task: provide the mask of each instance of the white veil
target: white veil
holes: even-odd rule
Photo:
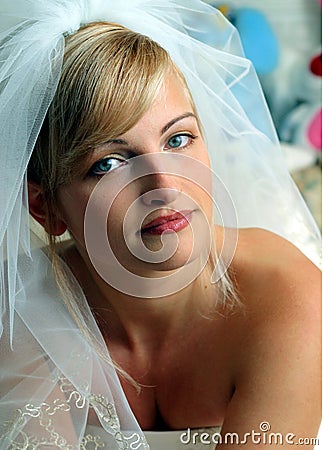
[[[1,159],[0,172],[0,242],[1,254],[0,267],[1,281],[0,314],[0,449],[46,448],[101,448],[100,437],[86,433],[89,409],[95,410],[102,429],[106,431],[108,448],[146,448],[145,439],[128,404],[113,366],[102,359],[86,340],[61,300],[61,295],[54,280],[50,261],[31,234],[26,193],[26,169],[39,131],[59,81],[64,50],[64,36],[78,30],[80,25],[98,20],[118,23],[152,38],[167,50],[186,78],[202,121],[214,171],[227,188],[235,205],[239,227],[260,227],[274,232],[291,241],[316,263],[320,261],[320,238],[318,229],[288,173],[267,108],[252,65],[244,58],[239,39],[234,27],[217,11],[198,0],[0,0],[0,113],[1,121],[0,144]],[[83,306],[88,326],[108,358],[108,351],[82,292],[75,283],[75,294]],[[202,42],[204,30],[213,30],[212,46]],[[223,225],[237,226],[228,220]]]

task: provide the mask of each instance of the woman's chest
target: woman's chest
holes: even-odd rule
[[[144,430],[186,429],[222,425],[226,409],[234,391],[230,361],[221,351],[217,352],[213,349],[200,351],[196,348],[190,352],[179,353],[170,349],[168,357],[161,359],[155,358],[146,374],[140,378],[140,390],[139,394],[126,380],[121,380],[125,394],[134,413],[139,423]],[[136,380],[135,369],[132,373]]]

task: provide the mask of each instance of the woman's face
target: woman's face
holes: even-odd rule
[[[212,202],[209,195],[200,186],[200,180],[210,188],[208,154],[191,105],[181,82],[175,75],[169,75],[166,79],[153,104],[133,128],[96,148],[87,163],[84,175],[59,189],[58,196],[59,213],[83,254],[89,241],[86,232],[97,234],[98,253],[102,250],[107,243],[101,241],[99,229],[103,223],[105,238],[107,233],[109,244],[118,261],[129,270],[139,274],[173,270],[196,258],[203,247],[208,229],[205,218],[211,223],[212,211]],[[84,224],[87,205],[88,209],[86,219],[92,224],[89,228]],[[167,259],[160,251],[163,247],[166,251]],[[175,249],[168,254],[167,247]]]

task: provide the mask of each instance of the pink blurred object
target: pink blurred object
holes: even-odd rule
[[[307,132],[307,136],[309,141],[311,145],[315,150],[320,151],[322,148],[322,107],[314,116],[311,120],[308,126]]]

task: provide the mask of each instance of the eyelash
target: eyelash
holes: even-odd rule
[[[194,140],[198,138],[199,137],[190,133],[179,133],[172,135],[167,141],[168,144],[172,139],[179,137],[185,137],[189,138],[189,142],[185,145],[178,147],[170,147],[166,150],[170,150],[175,149],[173,150],[180,149],[186,149],[191,145],[193,144]]]
[[[87,174],[87,176],[101,178],[101,177],[115,169],[116,167],[111,169],[107,171],[103,171],[96,168],[103,162],[108,162],[112,160],[117,161],[121,162],[120,163],[117,167],[118,167],[127,163],[127,158],[119,154],[111,154],[95,162],[91,167]],[[101,173],[95,173],[97,172],[95,171],[99,172]]]
[[[100,178],[104,175],[127,163],[127,159],[129,159],[129,155],[127,158],[117,153],[111,154],[95,162],[91,167],[86,176]],[[170,147],[166,148],[166,151],[187,149],[189,147],[195,142],[193,141],[199,137],[190,133],[178,133],[171,136],[167,141],[167,145],[173,139],[180,137],[187,137],[189,142],[184,145],[177,147]],[[112,168],[107,171],[97,170],[96,167],[103,162],[106,162],[111,160],[119,161],[121,163],[116,167]],[[96,170],[102,173],[95,173]]]

